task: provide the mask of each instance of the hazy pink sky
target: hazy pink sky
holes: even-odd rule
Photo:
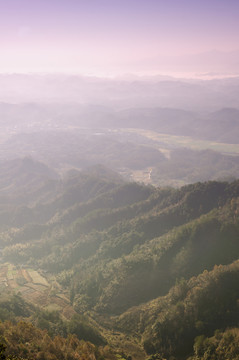
[[[237,52],[228,55],[231,60],[238,55],[239,47],[239,0],[0,0],[0,44],[1,48],[0,65],[0,72],[61,71],[85,73],[106,74],[159,72],[177,72],[189,70],[199,70],[198,65],[203,64],[202,71],[212,71],[212,65],[208,66],[218,55],[214,50],[226,52]],[[211,52],[198,57],[190,55]],[[227,67],[227,58],[224,57],[224,67]],[[239,66],[237,58],[235,65]],[[228,67],[232,66],[229,61]]]

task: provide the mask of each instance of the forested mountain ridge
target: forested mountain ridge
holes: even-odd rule
[[[54,277],[70,300],[75,312],[94,320],[94,326],[99,327],[109,341],[110,337],[104,333],[114,330],[141,341],[141,345],[149,355],[182,358],[187,358],[195,352],[195,356],[199,356],[212,342],[219,347],[227,327],[236,327],[238,291],[237,286],[239,246],[239,181],[230,183],[212,181],[188,185],[177,189],[169,188],[158,188],[135,183],[128,183],[115,173],[98,165],[84,172],[72,171],[63,178],[53,178],[55,191],[48,197],[49,188],[42,186],[39,198],[35,197],[34,202],[29,203],[27,197],[22,199],[22,205],[18,205],[18,196],[14,197],[10,209],[2,207],[0,215],[1,225],[1,261],[16,264],[19,270],[27,266],[42,270],[46,277]],[[220,329],[221,333],[217,339],[212,338],[216,329]],[[46,327],[46,318],[43,317],[39,323]],[[205,336],[201,342],[193,339],[201,335]],[[209,315],[207,309],[212,309],[212,315],[207,319]],[[218,293],[216,303],[212,295]],[[136,359],[135,354],[130,354]]]
[[[224,330],[230,327],[233,328],[238,326],[238,303],[239,289],[238,285],[239,271],[239,263],[237,261],[229,265],[215,265],[213,270],[209,272],[206,269],[202,274],[187,281],[184,279],[179,280],[166,296],[158,298],[148,303],[131,309],[116,319],[116,327],[130,333],[134,332],[143,334],[144,348],[150,353],[159,353],[167,358],[171,356],[177,356],[184,358],[189,354],[194,352],[195,359],[208,357],[218,359],[234,359],[238,352],[238,330],[234,329],[234,336],[229,337],[227,344],[224,342],[224,347],[218,354],[214,343],[210,345],[206,338],[215,335],[217,340],[222,339]],[[209,351],[208,355],[205,354]]]

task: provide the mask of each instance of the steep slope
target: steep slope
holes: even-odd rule
[[[50,337],[46,331],[33,326],[30,322],[21,321],[16,324],[13,324],[9,322],[0,323],[0,333],[2,338],[3,344],[0,344],[0,353],[1,359],[32,360],[30,359],[45,360],[78,360],[82,359],[87,360],[95,360],[108,359],[115,360],[119,359],[119,356],[115,351],[115,353],[108,347],[98,347],[89,342],[78,339],[76,335],[70,335],[66,338],[60,336]],[[125,360],[125,357],[120,357],[120,359]]]
[[[50,197],[53,198],[56,194],[57,181],[59,180],[59,175],[43,163],[36,161],[29,157],[25,157],[8,161],[0,161],[0,206],[4,205],[7,206],[12,203],[15,204],[31,204],[35,202],[43,201]]]
[[[0,214],[0,224],[20,227],[30,223],[43,223],[49,220],[58,210],[62,210],[70,207],[77,203],[85,202],[94,197],[111,190],[124,182],[122,178],[117,173],[102,166],[96,166],[83,172],[75,171],[70,171],[62,180],[59,176],[54,180],[44,180],[42,184],[40,171],[42,167],[48,169],[46,166],[39,162],[34,162],[30,159],[19,160],[6,162],[2,183],[8,185],[3,190],[5,195],[1,198],[0,207],[2,210]],[[22,164],[29,163],[34,165],[30,172],[24,170],[25,166],[21,167]],[[21,165],[15,168],[16,163]]]
[[[239,228],[237,220],[231,222],[230,217],[233,216],[226,206],[222,213],[229,211],[230,215],[225,218],[218,210],[202,216],[198,219],[174,228],[173,215],[161,215],[162,223],[160,227],[160,217],[150,217],[150,223],[143,223],[143,219],[137,224],[137,231],[133,228],[121,234],[113,232],[114,240],[112,238],[104,239],[93,257],[84,262],[76,268],[74,281],[75,287],[75,292],[80,294],[75,300],[78,310],[85,306],[85,295],[91,307],[95,306],[96,311],[107,313],[118,313],[132,306],[166,293],[175,282],[177,278],[183,277],[187,278],[200,273],[206,269],[211,270],[215,264],[226,264],[238,258],[239,252],[239,245],[237,241]],[[170,226],[172,230],[162,228],[171,220]],[[91,269],[90,273],[87,272],[87,267]],[[152,220],[156,220],[157,228]],[[100,234],[97,239],[100,241]]]
[[[113,189],[105,188],[105,183],[99,187],[100,194],[94,181],[93,193],[88,177],[85,184],[81,182],[81,187],[87,185],[88,191],[84,192],[83,199],[79,189],[74,195],[61,198],[49,205],[53,216],[47,224],[28,224],[16,231],[8,230],[2,234],[3,259],[19,263],[32,262],[45,269],[56,272],[70,270],[71,288],[75,295],[74,301],[78,311],[87,308],[109,313],[119,313],[132,306],[166,293],[180,276],[188,277],[198,274],[205,269],[211,269],[215,264],[228,263],[236,259],[238,255],[238,248],[236,240],[238,233],[237,217],[230,206],[237,208],[236,198],[239,194],[238,182],[230,184],[213,182],[190,185],[177,190],[169,189],[158,189],[135,184],[114,185]],[[64,276],[58,278],[64,283]],[[235,218],[235,224],[229,217]],[[45,214],[48,207],[43,208]]]
[[[1,253],[2,261],[44,269],[45,273],[55,277],[64,289],[78,315],[86,314],[101,326],[102,331],[112,335],[111,330],[115,329],[141,340],[147,353],[166,357],[173,356],[185,358],[193,354],[194,339],[201,334],[211,338],[217,327],[225,331],[227,326],[235,327],[238,316],[237,301],[239,297],[238,289],[239,227],[239,182],[228,183],[212,181],[188,185],[179,189],[165,188],[156,188],[135,183],[128,183],[111,171],[98,165],[84,172],[72,171],[58,183],[58,192],[46,201],[30,207],[26,205],[13,211],[5,210],[5,214],[9,217],[9,222],[4,224],[0,235]],[[40,323],[44,324],[46,319],[42,317]]]
[[[234,327],[238,326],[238,319],[239,311],[238,307],[239,291],[238,281],[239,277],[239,260],[229,265],[223,265],[215,266],[213,270],[209,272],[206,270],[198,276],[186,281],[182,279],[172,288],[166,296],[161,297],[141,306],[133,308],[115,320],[118,328],[130,333],[135,332],[142,334],[145,348],[148,353],[159,353],[165,357],[175,356],[185,358],[193,353],[194,338],[199,345],[199,341],[196,337],[201,335],[208,336],[212,336],[217,329],[224,330],[229,327]]]

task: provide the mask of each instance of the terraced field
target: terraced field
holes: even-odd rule
[[[68,297],[62,290],[59,284],[53,279],[47,279],[45,275],[33,269],[22,267],[24,266],[15,266],[11,264],[4,264],[0,266],[0,290],[10,290],[16,293],[21,293],[22,297],[26,300],[32,303],[45,309],[52,310],[56,310],[60,311],[65,318],[70,319],[74,313],[74,311],[70,304]]]

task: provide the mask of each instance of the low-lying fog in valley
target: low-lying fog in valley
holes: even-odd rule
[[[239,123],[238,95],[239,87],[239,78],[230,78],[218,80],[194,80],[167,78],[158,76],[152,77],[143,77],[106,79],[91,77],[59,75],[13,75],[0,75],[1,90],[0,95],[0,119],[1,133],[0,142],[1,146],[0,159],[2,164],[8,160],[27,157],[44,163],[56,171],[59,176],[63,176],[70,169],[80,170],[98,164],[102,164],[122,174],[126,179],[143,182],[147,184],[179,186],[197,181],[218,180],[231,180],[239,176],[239,149],[238,145]]]

